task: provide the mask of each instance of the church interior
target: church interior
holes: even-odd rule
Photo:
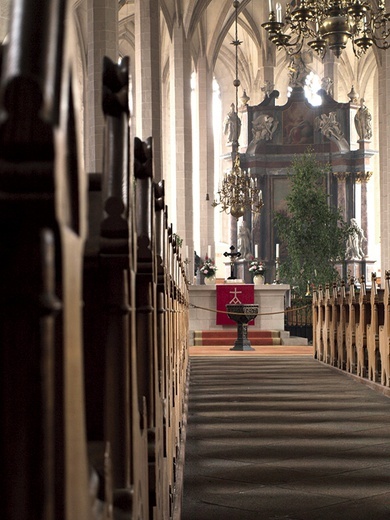
[[[6,520],[131,520],[185,520],[214,518],[197,494],[184,508],[186,432],[191,426],[191,366],[196,381],[219,367],[206,368],[207,348],[251,360],[261,355],[269,374],[276,350],[288,356],[280,371],[290,366],[300,374],[299,357],[316,372],[318,366],[338,371],[350,382],[353,377],[379,393],[383,427],[388,419],[390,388],[390,215],[387,209],[390,178],[390,0],[381,0],[45,0],[0,0],[1,71],[0,76],[0,307],[2,469],[3,507]],[[275,213],[286,212],[293,160],[309,152],[328,169],[323,184],[329,203],[352,229],[343,257],[334,261],[339,277],[318,288],[308,280],[307,305],[311,320],[291,325],[286,312],[292,308],[293,285],[280,276],[280,266],[289,262],[289,252],[275,225]],[[213,513],[230,518],[265,518],[256,504],[249,515],[241,504],[230,517],[225,509]],[[390,510],[390,494],[383,492],[384,505],[372,519],[381,520]],[[189,461],[197,461],[194,430],[190,430]],[[313,514],[314,508],[293,518],[338,518]],[[221,364],[229,375],[235,358],[223,357]],[[275,507],[267,518],[291,518]]]

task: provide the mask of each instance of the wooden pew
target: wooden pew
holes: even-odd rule
[[[345,283],[342,279],[340,289],[337,296],[336,313],[337,311],[337,325],[336,323],[337,331],[337,367],[344,370],[346,366],[346,343],[345,339],[348,307],[347,299],[346,298]]]
[[[154,204],[156,224],[156,239],[155,243],[156,253],[157,299],[157,360],[158,382],[156,390],[156,399],[162,414],[159,420],[160,427],[158,431],[159,438],[155,440],[158,444],[156,453],[157,465],[156,481],[157,491],[156,495],[157,509],[161,518],[169,518],[174,506],[174,495],[169,491],[174,489],[173,472],[173,460],[171,447],[170,424],[170,412],[168,404],[168,398],[171,381],[171,375],[168,368],[168,327],[167,304],[169,296],[168,273],[168,264],[167,260],[168,254],[168,242],[167,209],[164,201],[165,193],[164,180],[154,184]]]
[[[332,366],[337,366],[337,318],[338,314],[337,309],[337,286],[336,282],[333,282],[332,287],[332,294],[330,295],[329,318],[329,341],[330,361],[329,361]]]
[[[325,284],[324,303],[323,319],[322,330],[323,352],[323,362],[330,364],[330,335],[331,313],[332,311],[329,284]]]
[[[369,380],[376,382],[380,382],[381,367],[380,366],[379,341],[379,327],[384,325],[384,312],[383,289],[378,288],[376,281],[376,274],[372,273],[372,282],[370,303],[371,309],[371,318],[370,323],[367,324],[367,342],[368,364],[368,372],[367,376]]]
[[[136,378],[140,410],[143,402],[146,410],[146,422],[144,426],[148,439],[148,493],[149,501],[148,506],[150,516],[157,507],[156,452],[158,445],[156,441],[160,434],[162,412],[160,408],[160,403],[156,400],[158,384],[157,323],[156,267],[155,258],[155,231],[154,210],[152,146],[151,138],[146,143],[136,138],[134,142],[134,174],[136,185],[136,248],[137,267],[136,272],[136,353],[137,371]]]
[[[328,364],[329,352],[329,344],[328,340],[329,324],[329,309],[328,305],[329,299],[329,284],[325,284],[325,289],[322,293],[323,300],[322,303],[322,321],[321,326],[322,330],[321,333],[323,354],[323,361]]]
[[[324,355],[323,332],[324,310],[324,293],[321,285],[313,294],[313,330],[314,352],[314,357],[322,362]]]
[[[316,360],[318,355],[317,350],[317,338],[318,316],[318,292],[316,288],[313,289],[312,306],[312,310],[313,332],[313,345],[314,357]]]
[[[48,0],[29,2],[14,0],[11,4],[10,20],[17,23],[11,24],[3,60],[0,88],[2,119],[0,123],[0,302],[2,470],[2,513],[7,520],[28,518],[32,520],[62,518],[81,520],[91,517],[91,502],[86,445],[82,359],[81,294],[82,253],[86,227],[85,201],[86,197],[85,175],[80,157],[79,98],[76,87],[76,57],[71,13],[67,2],[59,0],[54,4]]]
[[[132,209],[134,205],[133,180],[129,175],[129,124],[128,91],[129,66],[127,57],[117,64],[104,57],[103,72],[103,95],[102,104],[105,117],[105,134],[103,176],[96,189],[90,193],[90,231],[86,247],[84,267],[84,332],[84,339],[88,435],[91,465],[99,469],[101,488],[108,487],[108,493],[100,495],[106,506],[112,504],[116,515],[129,515],[144,508],[143,502],[148,494],[147,455],[147,435],[138,428],[144,411],[130,406],[136,385],[131,374],[134,348],[135,310],[134,286],[135,282],[134,239],[132,227]],[[106,446],[109,446],[109,472],[104,466],[104,459],[107,463]],[[137,465],[132,451],[137,451]]]
[[[357,363],[356,340],[356,316],[359,311],[359,305],[358,298],[355,292],[355,280],[352,276],[349,281],[349,290],[347,299],[348,301],[348,307],[345,339],[346,345],[346,370],[351,373],[357,373]]]
[[[385,274],[385,283],[383,300],[384,304],[384,324],[379,326],[379,348],[381,363],[381,384],[388,387],[390,386],[390,271],[387,270]]]
[[[360,282],[360,288],[358,301],[359,303],[359,310],[356,316],[356,339],[357,361],[357,374],[361,377],[367,377],[368,369],[367,337],[367,326],[371,321],[370,291],[367,289],[364,276],[362,276]]]

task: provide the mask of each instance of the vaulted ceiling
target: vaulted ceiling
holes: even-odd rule
[[[235,50],[231,42],[235,39],[234,28],[235,11],[232,0],[160,0],[161,8],[161,24],[162,70],[168,66],[170,37],[175,23],[183,26],[186,37],[190,42],[194,68],[196,69],[198,57],[205,56],[210,68],[221,85],[230,85],[233,92],[232,81],[235,75]],[[283,50],[277,50],[267,39],[266,31],[260,26],[268,19],[269,3],[265,0],[240,0],[239,5],[239,23],[238,38],[242,43],[239,48],[239,75],[242,87],[252,96],[252,102],[259,102],[262,98],[260,89],[264,81],[264,66],[275,67],[275,79],[276,89],[286,85],[286,71],[288,60]],[[364,85],[372,77],[375,61],[374,52],[370,51],[359,61],[354,59],[352,52],[349,48],[339,59],[341,88],[342,92],[348,92],[352,84]],[[119,0],[119,29],[121,53],[132,55],[134,51],[134,0]],[[322,74],[322,62],[314,55],[312,68]],[[282,0],[283,5],[287,0]]]

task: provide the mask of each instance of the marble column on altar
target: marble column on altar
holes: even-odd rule
[[[343,219],[346,220],[347,218],[347,208],[346,185],[346,181],[350,174],[349,172],[335,172],[334,174],[336,177],[338,182],[337,197],[337,201],[338,207],[341,210]]]
[[[356,172],[355,176],[355,182],[360,185],[360,211],[361,221],[360,225],[363,230],[365,236],[367,240],[363,243],[362,248],[365,255],[369,255],[370,237],[369,233],[368,218],[367,195],[367,184],[372,175],[373,171]]]

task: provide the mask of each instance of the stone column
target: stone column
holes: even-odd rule
[[[160,52],[160,0],[135,0],[134,4],[135,20],[135,84],[136,92],[135,97],[136,101],[135,110],[135,134],[143,140],[153,136],[153,159],[155,180],[159,181],[162,177],[162,138],[161,79]]]
[[[193,215],[192,140],[191,111],[191,65],[190,44],[185,37],[183,25],[175,22],[172,32],[172,40],[170,52],[170,119],[171,141],[170,145],[171,161],[171,170],[170,174],[172,191],[168,196],[170,196],[169,203],[170,212],[175,231],[190,245],[193,241],[193,225],[192,221]]]
[[[374,93],[378,95],[379,131],[379,152],[380,174],[380,224],[381,228],[380,232],[381,240],[381,261],[382,271],[390,268],[390,206],[389,202],[390,186],[390,134],[389,130],[390,112],[390,51],[378,52],[378,92]],[[390,0],[386,2],[387,11],[390,11]]]
[[[103,160],[103,146],[104,118],[102,108],[102,75],[103,57],[107,56],[114,61],[118,61],[118,4],[110,0],[87,0],[87,15],[88,35],[87,58],[87,83],[85,101],[87,106],[85,131],[86,135],[86,172],[101,172]]]
[[[274,84],[275,80],[274,77],[276,62],[276,47],[267,37],[263,39],[262,52],[263,74],[263,83],[258,86],[263,87],[267,82],[272,85],[276,88]],[[269,2],[261,2],[260,7],[263,11],[263,19],[268,21],[269,17]],[[257,102],[261,102],[265,97],[265,93],[261,91],[261,99]],[[251,104],[254,105],[254,104],[251,100]]]
[[[333,82],[333,89],[332,87],[333,92],[330,93],[334,99],[338,99],[338,81],[339,73],[338,75],[339,65],[339,61],[333,53],[332,51],[328,50],[324,58],[324,78],[330,78]]]
[[[211,204],[217,189],[214,183],[214,146],[213,123],[213,108],[212,104],[213,98],[213,73],[208,69],[207,58],[203,56],[198,59],[197,66],[196,113],[197,111],[196,139],[194,140],[196,148],[193,153],[198,155],[200,195],[199,205],[200,217],[199,222],[195,222],[195,229],[200,229],[200,252],[206,252],[208,244],[212,246],[212,258],[215,258],[214,233],[215,232],[214,209]],[[206,200],[206,194],[209,194],[210,200]]]
[[[334,174],[338,180],[337,193],[337,205],[341,210],[343,219],[346,220],[347,216],[347,208],[346,185],[346,180],[350,173],[348,172],[335,172]]]
[[[367,184],[373,172],[359,172],[355,175],[356,177],[356,182],[361,184],[361,206],[360,210],[361,214],[361,223],[360,225],[364,232],[364,234],[367,240],[363,245],[363,250],[366,256],[368,255],[370,250],[370,239],[368,222],[367,209]]]

